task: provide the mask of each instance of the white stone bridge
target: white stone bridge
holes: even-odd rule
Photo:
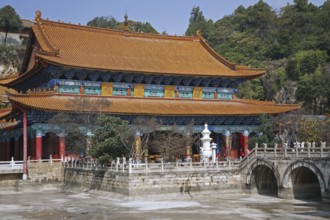
[[[323,201],[330,202],[330,194],[329,190],[330,184],[330,147],[326,147],[324,142],[321,147],[314,147],[312,148],[310,144],[307,148],[268,148],[265,146],[261,148],[256,147],[249,155],[242,160],[240,165],[242,181],[242,188],[249,192],[256,192],[261,194],[277,196],[281,198],[314,199],[322,199]]]
[[[146,163],[134,164],[129,161],[118,161],[108,168],[102,167],[112,173],[121,173],[127,175],[146,175],[159,173],[163,175],[173,173],[189,173],[205,173],[212,173],[213,178],[204,178],[205,184],[214,184],[214,181],[222,181],[221,174],[228,172],[232,172],[235,177],[235,181],[241,181],[243,190],[247,192],[276,196],[283,198],[312,199],[322,199],[323,201],[330,202],[330,147],[326,147],[324,143],[321,147],[311,147],[311,144],[305,148],[277,148],[257,147],[250,152],[244,159],[233,161],[199,162],[155,163]],[[15,174],[22,173],[22,161],[12,161],[0,162],[0,174]],[[77,163],[76,159],[67,162],[58,160],[66,167],[85,169],[93,169],[100,166],[92,161],[85,163]],[[29,175],[33,175],[33,170],[29,170]],[[231,174],[227,177],[230,181]],[[31,162],[28,167],[31,168]]]

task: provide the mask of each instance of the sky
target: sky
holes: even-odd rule
[[[48,18],[54,21],[60,20],[66,22],[70,22],[74,24],[79,24],[85,25],[96,16],[112,16],[118,21],[123,21],[126,12],[129,19],[135,21],[148,22],[159,32],[165,31],[171,35],[184,35],[189,23],[190,12],[194,6],[199,6],[205,17],[214,21],[220,20],[223,16],[232,14],[237,7],[241,5],[245,7],[253,5],[260,0],[0,0],[0,8],[10,4],[16,11],[22,19],[34,20],[36,10],[40,10],[44,19]],[[278,10],[282,7],[288,4],[292,4],[293,0],[263,0],[267,3],[275,10]],[[309,2],[320,7],[326,0],[310,0]]]

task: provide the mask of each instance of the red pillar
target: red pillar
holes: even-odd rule
[[[225,131],[225,148],[226,154],[225,152],[226,157],[230,157],[231,155],[231,135],[229,130]]]
[[[245,154],[246,156],[248,153],[248,143],[249,133],[246,129],[243,134],[243,146]]]
[[[35,140],[36,146],[36,157],[35,155],[36,159],[37,160],[43,159],[42,158],[42,133],[39,131],[37,131],[36,138],[36,142]]]
[[[27,115],[26,110],[23,110],[23,180],[26,180],[27,178]]]
[[[36,152],[35,149],[35,137],[31,135],[29,139],[29,153],[28,153],[32,160],[33,160],[37,159],[35,157]]]
[[[62,156],[64,159],[66,151],[65,146],[65,134],[59,134],[59,155],[62,159]]]

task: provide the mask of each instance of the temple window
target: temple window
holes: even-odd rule
[[[232,97],[233,89],[229,88],[219,88],[217,89],[218,93],[218,99],[223,100],[232,100]]]
[[[113,91],[113,95],[116,96],[126,96],[126,89],[118,88],[114,88]]]
[[[81,91],[80,90],[78,86],[60,86],[59,91],[61,93],[73,93],[77,94]]]
[[[129,88],[129,84],[127,83],[115,83],[114,82],[113,87],[112,95],[117,96],[126,96],[127,94],[127,88]]]
[[[59,92],[62,93],[68,93],[79,94],[80,92],[80,87],[81,83],[73,80],[55,80],[56,82],[56,84],[59,88]]]
[[[100,89],[95,87],[85,87],[85,91],[84,89],[85,94],[90,94],[99,95],[100,93]]]
[[[146,84],[144,87],[144,96],[147,97],[164,97],[164,86],[160,85],[154,85]]]
[[[182,86],[178,86],[177,89],[179,93],[179,98],[192,98],[193,96],[193,88],[191,87]]]
[[[203,99],[214,99],[214,94],[216,90],[215,88],[204,88],[202,89],[203,93],[202,95]]]
[[[101,93],[101,83],[97,82],[85,82],[84,85],[85,86],[84,90],[84,94],[96,95],[100,95]]]

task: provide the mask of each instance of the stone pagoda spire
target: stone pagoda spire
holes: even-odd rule
[[[201,132],[203,136],[201,139],[202,143],[203,141],[203,148],[202,146],[200,150],[201,150],[200,155],[201,153],[201,159],[207,162],[212,155],[212,151],[210,143],[212,139],[210,136],[211,132],[208,130],[208,126],[205,122],[204,128],[205,129]]]

